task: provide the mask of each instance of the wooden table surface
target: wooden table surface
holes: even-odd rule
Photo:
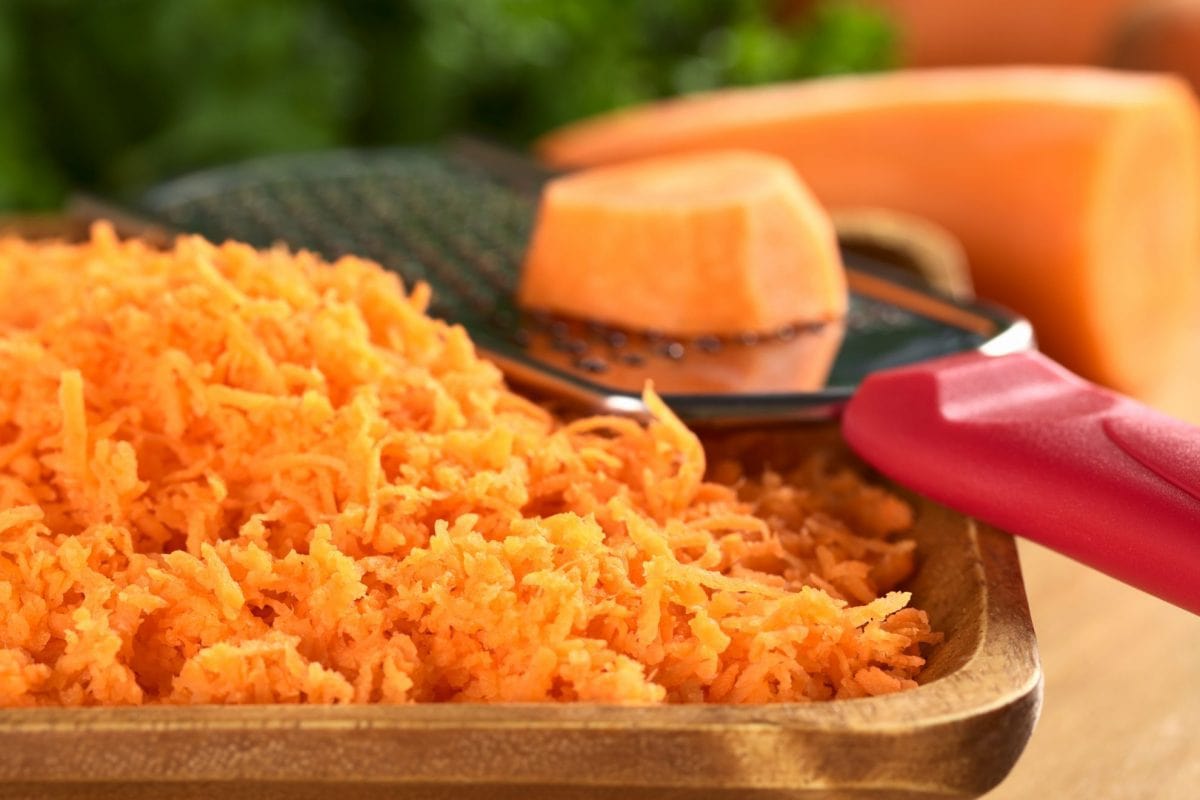
[[[987,800],[1029,800],[1033,798],[1085,798],[1089,800],[1193,800],[1200,797],[1200,618],[1122,584],[1035,544],[1020,542],[1021,559],[1045,673],[1045,698],[1042,716],[1025,753],[1007,779],[987,796]]]

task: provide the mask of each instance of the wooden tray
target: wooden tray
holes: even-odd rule
[[[321,798],[325,797],[500,798],[942,798],[978,796],[1002,781],[1026,744],[1040,709],[1042,676],[1014,543],[1011,537],[909,494],[917,510],[918,572],[907,587],[946,640],[932,650],[918,690],[888,697],[805,705],[620,707],[589,705],[466,705],[303,707],[271,706],[0,710],[0,797],[74,798]],[[834,426],[812,426],[761,433],[712,435],[705,444],[751,463],[768,459],[777,464],[816,446],[845,452]],[[77,238],[87,229],[84,218],[0,219],[0,233]],[[915,258],[914,267],[928,278],[928,258]],[[969,285],[960,281],[947,288],[969,292]]]
[[[978,796],[997,784],[1014,764],[1031,733],[1041,702],[1041,674],[1013,538],[924,500],[910,497],[917,508],[918,572],[908,588],[946,639],[933,649],[919,689],[893,696],[827,703],[748,706],[453,705],[306,707],[258,706],[0,710],[0,781],[0,795],[58,798],[214,797],[301,798],[330,796],[440,798],[937,798]],[[713,445],[755,461],[770,453],[797,453],[813,446],[838,446],[836,429],[809,427],[750,437],[727,436]]]

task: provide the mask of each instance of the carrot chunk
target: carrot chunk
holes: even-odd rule
[[[526,258],[519,295],[522,305],[634,329],[655,329],[681,335],[771,332],[791,323],[828,321],[844,315],[847,301],[845,278],[831,220],[785,159],[749,152],[726,151],[652,159],[578,173],[552,181],[544,193],[533,238]]]

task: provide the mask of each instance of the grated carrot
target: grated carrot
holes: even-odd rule
[[[427,317],[428,288],[405,292],[396,276],[354,257],[327,264],[312,255],[182,238],[167,252],[118,238],[102,223],[84,244],[0,240],[0,443],[0,705],[431,701],[768,702],[856,697],[911,688],[922,663],[919,644],[936,640],[926,617],[892,588],[912,570],[912,542],[894,538],[913,521],[906,505],[851,473],[811,461],[791,473],[746,476],[724,464],[709,481],[700,440],[648,389],[649,424],[603,417],[564,422],[507,389],[496,367],[477,356],[465,331]]]

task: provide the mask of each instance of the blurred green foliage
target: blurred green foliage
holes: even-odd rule
[[[460,130],[518,145],[565,121],[647,99],[716,87],[883,68],[892,60],[892,33],[880,17],[845,0],[821,0],[794,22],[782,24],[762,0],[262,0],[0,0],[0,208],[37,208],[58,203],[69,186],[122,197],[172,174],[258,154],[346,145],[379,145],[431,140]]]

